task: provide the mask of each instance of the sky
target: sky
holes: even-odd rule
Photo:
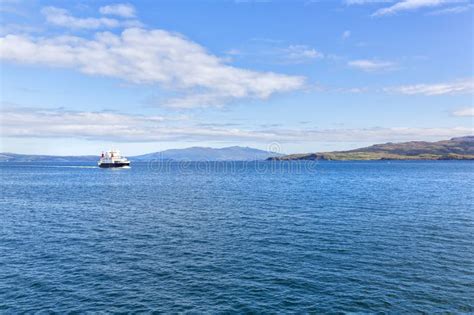
[[[474,124],[474,2],[469,0],[298,0],[279,1],[263,0],[87,1],[0,0],[0,152],[65,155],[94,154],[115,146],[128,156],[170,149],[195,146],[222,147],[239,145],[287,153],[316,152],[351,149],[378,143],[420,140],[433,141],[473,134]]]

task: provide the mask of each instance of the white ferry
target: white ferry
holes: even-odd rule
[[[120,151],[113,149],[112,150],[104,152],[102,152],[101,157],[98,163],[98,166],[102,168],[124,167],[126,167],[130,166],[130,161],[126,159],[127,158],[121,156]]]

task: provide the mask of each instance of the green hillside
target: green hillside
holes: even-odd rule
[[[353,150],[302,154],[295,154],[278,157],[272,157],[271,160],[474,160],[474,136],[468,136],[435,142],[416,141],[400,143],[392,143],[378,144],[363,148]]]

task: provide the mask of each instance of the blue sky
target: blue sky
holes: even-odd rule
[[[380,142],[418,140],[439,140],[473,133],[473,44],[474,5],[472,1],[456,0],[230,1],[36,1],[2,0],[0,10],[2,25],[0,32],[1,84],[1,152],[51,154],[94,154],[112,146],[119,147],[127,156],[172,148],[199,146],[221,147],[235,145],[277,149],[287,153],[348,149]]]

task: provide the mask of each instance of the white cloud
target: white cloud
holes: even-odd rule
[[[338,88],[333,91],[337,92],[344,93],[358,94],[367,92],[369,89],[365,87],[359,88],[357,87],[353,87],[355,88]]]
[[[395,65],[394,63],[386,61],[372,60],[363,59],[359,60],[348,61],[348,66],[364,71],[368,72],[383,71],[390,70],[394,69]]]
[[[404,0],[396,3],[390,7],[382,8],[373,13],[372,16],[378,17],[379,16],[392,15],[398,13],[402,11],[409,11],[418,9],[426,7],[435,7],[448,4],[463,2],[466,0]]]
[[[136,16],[136,12],[134,7],[130,4],[116,4],[112,5],[109,5],[101,7],[100,7],[99,11],[101,14],[108,15],[114,15],[126,18],[132,18]]]
[[[283,59],[284,58],[290,62],[300,63],[305,62],[312,59],[322,58],[324,55],[320,52],[313,48],[309,47],[305,45],[291,45],[284,49]]]
[[[456,6],[438,10],[433,11],[428,14],[431,15],[442,15],[453,14],[457,14],[461,13],[466,12],[473,8],[474,6],[473,4],[467,4],[469,5],[460,6]]]
[[[237,49],[231,49],[225,52],[228,55],[234,56],[242,54],[241,53],[241,51]]]
[[[223,140],[227,142],[238,141],[236,142],[249,141],[264,142],[273,141],[297,143],[321,141],[326,142],[358,142],[362,139],[367,142],[377,142],[445,139],[474,133],[473,129],[464,127],[444,128],[410,128],[406,127],[386,128],[340,129],[289,129],[279,128],[243,129],[225,125],[205,124],[190,125],[189,121],[158,116],[153,117],[112,112],[94,112],[70,111],[62,109],[14,108],[4,107],[0,119],[2,130],[2,137],[51,138],[64,138],[124,142],[137,142],[175,141],[184,140],[188,141],[216,141]]]
[[[474,117],[474,107],[468,107],[470,108],[466,108],[454,111],[453,114],[454,116],[465,117]]]
[[[107,32],[96,33],[93,39],[74,36],[61,36],[48,38],[19,35],[7,35],[0,38],[0,58],[19,63],[71,68],[86,74],[113,77],[139,84],[156,84],[174,91],[188,91],[185,100],[187,107],[217,105],[216,103],[239,99],[250,98],[264,99],[278,92],[286,92],[304,88],[305,78],[269,72],[258,72],[225,65],[222,60],[206,51],[203,47],[178,34],[156,29],[152,30],[130,28],[117,35]],[[207,98],[206,105],[202,103],[204,94]],[[190,99],[196,95],[195,102]],[[179,98],[174,105],[179,104]]]
[[[114,129],[120,141],[133,141],[133,139],[146,138],[146,133],[157,129],[165,122],[165,118],[160,116],[148,116],[124,114],[111,112],[91,112],[69,111],[60,109],[28,108],[3,108],[1,120],[2,126],[2,136],[27,137],[37,137],[42,138],[57,137],[95,139],[113,139]]]
[[[47,21],[51,24],[64,27],[80,29],[81,28],[87,29],[108,28],[112,28],[120,26],[120,22],[118,20],[109,18],[77,18],[69,14],[68,10],[49,6],[51,7],[46,7],[41,10],[41,13],[45,16]]]
[[[252,63],[277,64],[282,65],[307,63],[326,57],[323,53],[313,47],[303,44],[288,43],[283,40],[264,38],[253,38],[236,49],[231,49],[226,52],[227,55],[232,58],[246,58],[252,61]]]
[[[369,91],[369,88],[365,87],[334,87],[323,85],[319,83],[316,83],[313,87],[312,85],[312,90],[319,92],[336,93],[342,93],[357,94],[364,93]]]
[[[342,35],[342,39],[344,39],[344,40],[350,37],[351,35],[351,31],[347,30],[343,32]]]
[[[430,84],[420,84],[399,86],[397,87],[386,88],[385,91],[390,92],[399,93],[409,95],[413,95],[420,94],[429,96],[451,94],[459,94],[474,93],[474,79],[463,79],[458,81],[442,83]]]

